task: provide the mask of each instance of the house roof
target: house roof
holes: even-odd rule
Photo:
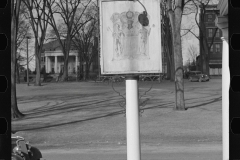
[[[42,52],[49,51],[60,50],[61,48],[60,49],[60,45],[58,41],[59,40],[55,40],[51,41],[47,43],[43,44]]]
[[[51,41],[47,43],[43,44],[42,53],[46,51],[50,51],[61,50],[61,46],[58,40],[55,40]],[[76,49],[73,44],[71,47],[72,50],[76,50]],[[96,45],[98,44],[93,44],[93,43],[90,45]],[[61,40],[64,41],[64,39]]]

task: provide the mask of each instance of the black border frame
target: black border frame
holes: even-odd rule
[[[228,14],[229,26],[229,62],[230,76],[230,80],[232,80],[234,76],[236,76],[240,75],[240,62],[239,64],[240,58],[240,51],[235,50],[231,47],[231,43],[235,43],[231,40],[233,34],[238,34],[239,40],[240,38],[240,15],[239,17],[240,12],[240,8],[235,8],[232,6],[230,1],[227,1],[230,3],[228,4],[229,10]],[[235,118],[240,117],[240,93],[234,92],[230,87],[229,92],[229,160],[236,160],[240,159],[240,134],[234,134],[232,131],[231,127],[234,127],[230,124],[232,124],[232,120]],[[235,1],[237,0],[233,0],[231,1]],[[236,42],[239,43],[239,42],[240,41]]]
[[[7,124],[8,128],[5,134],[1,134],[0,137],[0,159],[10,159],[11,155],[11,86],[11,64],[10,66],[11,58],[11,8],[11,2],[12,1],[8,0],[6,5],[5,8],[0,8],[0,23],[1,21],[0,28],[0,33],[4,33],[8,39],[7,46],[5,49],[0,51],[0,75],[5,76],[8,82],[6,88],[7,88],[5,92],[0,93],[0,117],[4,117],[7,121],[8,122]]]

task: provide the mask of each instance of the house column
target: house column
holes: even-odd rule
[[[78,56],[76,54],[75,59],[75,72],[77,73],[78,60]]]
[[[45,72],[48,73],[48,65],[47,61],[48,57],[46,55],[45,58]]]
[[[52,72],[51,71],[51,61],[50,57],[47,58],[48,64],[48,73]]]
[[[58,64],[57,60],[57,56],[55,56],[55,60],[54,71],[56,73],[58,73],[57,66],[57,62]]]

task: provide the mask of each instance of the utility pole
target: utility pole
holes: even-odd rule
[[[97,4],[98,16],[98,43],[97,41],[98,45],[98,77],[100,81],[101,72],[100,57],[100,14],[99,5],[99,1],[97,0]]]

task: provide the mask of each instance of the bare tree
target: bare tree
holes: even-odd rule
[[[201,52],[200,53],[200,60],[202,68],[201,67],[202,72],[208,75],[209,75],[209,56],[210,50],[213,44],[214,39],[216,35],[218,29],[217,26],[214,30],[210,45],[209,43],[208,45],[208,39],[207,35],[206,24],[204,23],[206,15],[206,10],[208,5],[212,4],[216,4],[218,2],[215,0],[191,0],[192,8],[195,14],[195,21],[196,25],[199,30],[199,35],[196,34],[196,33],[189,29],[184,29],[187,31],[185,32],[190,32],[194,37],[198,39],[200,44],[201,44],[202,48],[199,48],[203,51]],[[200,14],[199,15],[199,10],[202,13]]]
[[[25,67],[27,64],[26,50],[26,46],[22,44],[21,45],[18,49],[16,55],[17,53],[16,60],[16,79],[17,83],[20,83],[20,68]],[[28,64],[29,66],[30,62],[34,60],[35,55],[29,55],[28,60]],[[23,53],[24,51],[25,53],[25,54]]]
[[[50,7],[53,4],[51,0],[33,0],[35,1],[29,0],[23,0],[23,1],[28,9],[30,21],[31,26],[34,33],[35,43],[35,51],[36,71],[36,76],[35,85],[37,86],[41,86],[40,72],[41,70],[41,53],[46,34],[49,18],[50,13],[48,9],[47,8],[47,3]]]
[[[50,12],[49,19],[50,19],[49,23],[53,29],[60,45],[64,56],[64,67],[62,79],[63,81],[67,81],[68,79],[68,64],[69,52],[71,48],[71,43],[74,36],[80,29],[84,24],[80,24],[79,26],[74,27],[74,22],[76,13],[80,5],[81,5],[82,11],[80,15],[76,21],[80,21],[85,12],[85,11],[92,0],[57,0],[59,1],[53,0],[54,6],[51,6],[49,2],[48,4],[48,8]],[[63,38],[61,35],[58,29],[58,25],[56,24],[56,20],[54,16],[54,14],[59,14],[63,21],[65,26],[66,31],[64,36],[64,40],[61,39]]]
[[[174,59],[172,34],[171,24],[170,21],[167,8],[167,1],[163,0],[160,5],[161,5],[161,20],[162,28],[161,26],[162,32],[162,39],[164,39],[164,41],[162,41],[163,50],[167,57],[167,77],[171,79],[171,81],[174,81],[175,77],[175,72]],[[183,6],[183,11],[182,15],[185,16],[187,16],[193,13],[193,12],[189,3],[191,1],[189,0],[188,1],[184,1]],[[185,36],[189,32],[184,32],[181,36],[181,38]],[[192,26],[188,28],[191,29],[192,29],[193,26]],[[184,25],[182,24],[181,24],[182,26]]]
[[[16,92],[16,42],[18,29],[19,15],[20,10],[21,0],[11,0],[11,115],[12,119],[19,118],[20,118],[24,116],[24,114],[20,112],[17,105]]]
[[[78,55],[81,61],[85,63],[85,68],[84,79],[90,78],[89,77],[89,75],[90,67],[94,59],[98,54],[96,46],[97,47],[98,46],[97,44],[98,42],[96,36],[97,38],[98,26],[98,9],[94,2],[93,4],[88,7],[84,15],[80,21],[77,21],[78,17],[76,17],[76,19],[74,22],[74,26],[76,29],[80,22],[80,24],[84,24],[78,32],[76,33],[72,42],[73,42],[73,46],[78,50]],[[87,23],[84,22],[88,21],[87,22]],[[80,68],[79,72],[81,70]]]
[[[16,55],[17,53],[16,60],[16,79],[17,83],[20,83],[19,68],[23,62],[23,61],[27,61],[26,60],[22,54],[24,52],[21,52],[26,50],[26,44],[24,40],[26,39],[26,37],[30,32],[30,27],[31,27],[29,23],[27,23],[26,19],[27,9],[23,2],[20,6],[19,16],[19,20],[17,36],[16,41]]]
[[[184,93],[183,73],[183,61],[182,57],[181,38],[181,23],[184,5],[184,0],[176,0],[174,1],[170,0],[166,0],[167,4],[168,15],[170,19],[171,27],[172,31],[173,47],[174,54],[175,74],[175,109],[178,110],[185,110]]]
[[[193,45],[190,45],[188,48],[187,56],[194,66],[195,64],[196,66],[196,58],[199,54],[197,47]]]
[[[171,26],[169,16],[168,17],[166,2],[164,1],[160,4],[161,6],[161,35],[163,40],[162,41],[163,51],[164,53],[167,57],[167,77],[170,78],[171,81],[174,81],[175,74],[174,61],[173,47],[172,36]]]

